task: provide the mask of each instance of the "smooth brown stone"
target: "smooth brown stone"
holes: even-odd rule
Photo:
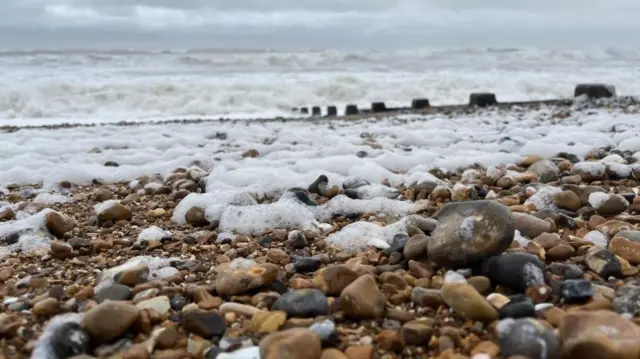
[[[327,348],[329,349],[324,349],[321,355],[320,359],[349,359],[345,354],[338,350],[334,348]]]
[[[434,334],[434,330],[431,325],[425,321],[416,320],[404,324],[401,330],[402,339],[406,345],[417,346],[426,345]]]
[[[617,236],[612,239],[609,244],[609,248],[613,253],[629,262],[634,265],[640,264],[640,243],[636,242]]]
[[[572,257],[575,253],[575,249],[569,245],[563,244],[549,249],[546,253],[546,258],[551,261],[560,261],[565,260]]]
[[[338,295],[349,285],[358,278],[358,274],[347,265],[336,265],[322,268],[316,272],[312,280],[313,285],[318,289],[328,295]]]
[[[365,275],[360,277],[346,287],[342,292],[340,296],[340,308],[350,317],[363,319],[370,318],[378,318],[384,315],[386,300],[384,296],[379,290],[376,281],[372,275]]]
[[[474,287],[478,292],[482,294],[486,294],[489,290],[491,286],[491,282],[490,279],[484,276],[474,276],[467,279],[467,283]]]
[[[563,345],[563,358],[570,359],[580,359],[584,358],[595,359],[636,359],[640,357],[640,328],[632,322],[623,318],[615,312],[607,311],[597,311],[593,312],[576,312],[567,314],[561,324],[559,337]]]
[[[322,347],[320,338],[315,333],[308,329],[300,328],[294,328],[270,334],[260,341],[260,357],[263,359],[319,359],[322,353]]]
[[[478,293],[474,287],[466,283],[457,283],[453,284],[445,284],[442,289],[441,295],[444,301],[460,316],[468,320],[476,320],[486,322],[491,322],[498,319],[498,312],[482,295]]]
[[[354,346],[348,347],[345,351],[346,356],[350,359],[373,359],[374,348],[370,345],[360,345],[358,346]]]

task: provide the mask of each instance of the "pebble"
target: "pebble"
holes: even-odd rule
[[[48,231],[53,235],[58,238],[64,238],[64,235],[75,227],[73,219],[67,216],[54,211],[50,211],[45,216],[45,226]]]
[[[252,330],[258,333],[272,333],[278,331],[285,322],[287,318],[287,313],[283,311],[257,311],[253,316],[251,320],[251,326]]]
[[[303,249],[308,246],[308,242],[306,238],[303,233],[297,230],[296,230],[289,232],[289,233],[285,242],[285,246],[288,248],[293,249]]]
[[[426,289],[428,288],[414,287],[411,292],[411,301],[416,305],[423,307],[438,308],[443,302],[441,295],[441,291],[438,289]]]
[[[319,269],[323,262],[319,259],[310,257],[303,257],[295,261],[294,266],[297,272],[306,273],[310,272],[314,272]]]
[[[552,162],[546,159],[541,159],[529,166],[528,170],[536,174],[538,178],[541,183],[547,183],[555,181],[558,179],[560,172],[559,168]]]
[[[377,334],[375,340],[378,348],[386,351],[397,352],[401,352],[404,346],[399,331],[390,329],[386,329]]]
[[[548,250],[557,246],[565,244],[565,243],[557,233],[543,233],[533,239],[533,242],[541,246],[543,249]]]
[[[284,251],[280,249],[271,249],[267,251],[266,256],[267,260],[272,263],[281,265],[285,265],[289,263],[290,261],[290,256]]]
[[[498,319],[498,312],[482,295],[478,293],[474,287],[466,283],[455,283],[451,284],[445,284],[442,288],[441,295],[443,300],[448,306],[454,310],[456,314],[467,320],[475,320],[485,322],[490,322]]]
[[[93,196],[94,200],[98,202],[103,202],[112,199],[114,196],[113,192],[106,188],[98,188],[94,191]]]
[[[209,359],[214,359],[212,358],[219,359],[261,359],[260,353],[260,349],[257,345],[253,347],[245,348],[241,349],[228,353],[220,353],[216,356],[212,356],[208,355],[204,358]],[[210,353],[214,351],[213,349],[208,352]]]
[[[391,242],[389,248],[385,249],[383,252],[384,255],[389,256],[394,253],[402,253],[409,238],[406,234],[402,233],[398,233],[400,234],[397,234],[393,237]]]
[[[635,317],[640,311],[640,280],[635,279],[628,282],[623,285],[615,291],[615,296],[612,302],[613,308],[618,314],[627,314]]]
[[[333,266],[325,267],[316,272],[312,280],[313,285],[327,295],[338,295],[350,284],[358,278],[358,274],[346,265],[335,265]]]
[[[359,277],[345,288],[340,295],[340,306],[347,316],[360,319],[373,318],[378,318],[384,316],[386,299],[379,289],[373,276],[368,274]]]
[[[123,220],[130,220],[133,218],[133,214],[131,210],[125,206],[119,203],[115,203],[98,214],[98,219],[102,222],[115,222]]]
[[[452,202],[443,206],[437,214],[438,224],[431,236],[427,248],[429,259],[442,266],[453,267],[469,267],[473,264],[482,260],[487,257],[499,254],[506,250],[511,244],[514,237],[514,222],[509,209],[505,206],[493,201],[480,200],[467,202]]]
[[[484,354],[489,358],[497,358],[500,351],[499,346],[494,343],[490,341],[483,341],[478,344],[472,349],[470,354],[474,357],[472,359],[476,359],[479,355]]]
[[[416,320],[408,322],[403,325],[400,333],[403,341],[406,345],[415,346],[419,346],[429,342],[434,333],[434,329],[426,321]]]
[[[155,344],[157,348],[162,349],[168,349],[173,347],[177,343],[179,339],[179,335],[178,331],[175,326],[171,325],[157,330],[157,332],[154,332]]]
[[[622,267],[620,262],[612,252],[606,249],[595,246],[588,250],[585,256],[585,262],[588,268],[599,275],[601,278],[620,277],[622,272]]]
[[[247,337],[231,337],[227,336],[222,338],[218,344],[220,349],[224,351],[235,351],[239,349],[244,348],[253,347],[253,340]]]
[[[640,230],[624,230],[619,232],[614,236],[624,238],[630,241],[635,242],[640,242]],[[636,197],[639,198],[640,198],[640,197]]]
[[[479,293],[484,294],[488,292],[490,290],[491,286],[491,282],[489,278],[484,276],[475,276],[468,278],[466,281],[476,289]]]
[[[526,289],[537,285],[544,284],[544,264],[534,255],[526,253],[510,252],[487,259],[483,264],[483,270],[492,283],[503,285],[517,292],[524,292]]]
[[[499,339],[501,353],[506,357],[519,355],[525,357],[533,359],[559,359],[562,357],[560,351],[560,345],[552,329],[545,326],[537,320],[528,318],[516,319],[507,318],[500,321],[497,326],[497,331]]]
[[[204,338],[211,338],[215,336],[222,336],[226,330],[225,320],[220,314],[213,312],[190,311],[190,312],[184,314],[182,318],[182,325],[186,331]]]
[[[159,296],[149,299],[145,300],[136,304],[136,305],[140,310],[147,309],[153,309],[162,316],[171,309],[170,300],[168,296]]]
[[[319,359],[322,352],[321,340],[315,333],[308,329],[300,328],[294,328],[270,334],[261,340],[260,345],[260,359]]]
[[[136,294],[133,299],[133,302],[136,303],[158,296],[159,292],[159,289],[155,288],[151,288],[144,290]]]
[[[534,318],[536,317],[536,312],[534,304],[532,300],[525,295],[515,295],[510,297],[508,302],[499,308],[499,319],[511,318],[515,319],[531,317]]]
[[[582,180],[589,182],[600,180],[606,178],[606,167],[604,164],[596,162],[578,162],[572,167],[571,174],[576,174],[581,176]]]
[[[48,298],[38,302],[33,306],[32,311],[35,315],[47,317],[53,315],[57,311],[59,304],[58,300],[54,298]]]
[[[322,341],[329,341],[336,333],[336,324],[332,320],[326,319],[319,322],[312,324],[308,329],[312,331],[319,336]]]
[[[179,311],[183,309],[188,303],[187,299],[183,296],[179,294],[175,294],[177,295],[172,296],[170,300],[170,304],[171,308],[177,311]]]
[[[158,218],[163,216],[167,213],[165,209],[161,208],[157,208],[150,211],[149,214],[151,217]]]
[[[51,256],[57,259],[63,260],[73,256],[73,248],[68,244],[63,242],[55,241],[50,242]]]
[[[499,310],[503,307],[510,302],[510,298],[500,293],[492,293],[486,297],[487,301],[492,304],[495,308]]]
[[[189,336],[187,343],[187,352],[192,356],[190,357],[194,357],[201,358],[204,354],[212,345],[210,341],[200,337],[196,336]]]
[[[3,221],[10,221],[14,219],[15,219],[15,213],[12,208],[8,207],[4,208],[5,209],[0,210],[0,222]]]
[[[269,285],[275,280],[278,274],[279,267],[273,264],[265,263],[267,264],[256,265],[249,267],[233,269],[228,269],[219,274],[216,280],[216,289],[219,295],[236,295],[244,293],[250,290]]]
[[[553,194],[553,203],[559,208],[568,210],[572,211],[576,211],[581,208],[582,204],[579,196],[575,192],[568,190],[560,192]]]
[[[581,279],[571,279],[563,281],[560,288],[560,292],[564,300],[568,303],[577,303],[584,302],[592,298],[594,293],[591,282]]]
[[[78,323],[72,322],[68,322],[57,327],[55,331],[53,331],[49,342],[51,343],[51,348],[54,354],[59,358],[69,358],[87,353],[90,345],[90,335]]]
[[[95,340],[99,342],[108,342],[118,337],[134,324],[139,315],[140,309],[135,306],[125,302],[115,301],[106,301],[102,303],[86,312],[82,320],[82,326],[91,336]]]
[[[345,354],[338,350],[334,348],[327,348],[329,349],[324,349],[321,355],[320,359],[349,359]]]
[[[546,220],[541,219],[535,216],[525,213],[512,213],[515,221],[515,229],[519,231],[523,236],[530,238],[534,238],[544,233],[550,233],[555,232],[555,226],[553,222]]]
[[[636,339],[640,337],[640,327],[616,313],[604,310],[597,311],[568,313],[561,322],[559,330],[559,337],[562,343],[562,350],[563,358],[570,359],[588,358],[593,359],[628,358],[640,358],[640,341]]]
[[[248,317],[253,317],[260,310],[254,306],[238,303],[228,302],[222,304],[219,309],[220,313],[224,315],[228,313],[234,313],[238,315],[242,315]]]
[[[629,202],[622,196],[618,194],[612,194],[600,192],[595,192],[590,194],[588,200],[592,207],[596,210],[599,215],[606,216],[611,216],[619,214],[625,211],[629,206]]]
[[[140,283],[146,282],[148,280],[150,271],[148,266],[145,264],[141,264],[126,269],[115,274],[113,280],[119,284],[130,286],[134,286]]]
[[[346,356],[350,359],[373,359],[374,349],[372,345],[366,344],[368,345],[363,345],[351,346],[346,348],[345,352]]]
[[[205,218],[205,212],[202,208],[198,207],[191,207],[185,214],[185,221],[195,227],[205,227],[209,225],[209,221]]]
[[[609,249],[615,254],[634,265],[640,264],[640,242],[633,241],[619,236],[615,236],[609,243]]]
[[[274,310],[286,312],[289,317],[307,318],[325,315],[329,312],[329,308],[327,298],[322,291],[315,289],[301,289],[288,292],[280,296],[270,309]]]
[[[423,234],[416,234],[407,240],[405,246],[404,244],[403,253],[404,257],[409,260],[418,260],[427,257],[427,253],[428,243],[430,241],[430,237]]]

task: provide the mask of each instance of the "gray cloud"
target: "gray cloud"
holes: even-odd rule
[[[230,43],[241,46],[280,46],[314,44],[321,47],[328,44],[392,46],[409,45],[429,46],[438,43],[465,46],[472,44],[483,46],[499,46],[498,42],[511,45],[570,44],[633,44],[631,37],[623,32],[640,30],[640,0],[540,0],[536,1],[490,0],[479,1],[461,0],[159,0],[1,0],[0,5],[0,46],[42,46],[37,44],[80,46],[80,43],[109,46],[119,43],[146,44],[154,46],[226,46]]]

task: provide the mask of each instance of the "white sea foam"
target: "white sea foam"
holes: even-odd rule
[[[454,170],[478,163],[486,167],[520,162],[521,155],[538,154],[554,156],[544,143],[552,133],[575,133],[575,137],[555,137],[553,145],[582,157],[592,149],[611,144],[616,147],[624,134],[635,135],[640,128],[636,115],[616,111],[596,110],[590,115],[579,113],[560,122],[533,120],[550,111],[544,109],[521,114],[510,112],[496,113],[489,111],[477,114],[447,118],[441,115],[405,116],[395,119],[350,121],[284,122],[263,122],[249,121],[188,124],[149,124],[125,127],[110,125],[52,130],[32,129],[0,134],[3,149],[0,153],[0,185],[41,183],[46,187],[53,186],[61,180],[69,180],[75,183],[88,184],[94,179],[106,182],[129,181],[141,175],[166,174],[176,167],[189,167],[197,161],[207,168],[213,168],[207,180],[207,191],[249,193],[259,200],[262,195],[296,187],[307,188],[321,173],[328,176],[329,186],[340,185],[349,177],[360,177],[376,185],[386,178],[392,185],[437,180],[428,171],[434,168]],[[382,149],[374,149],[364,143],[363,133],[372,134]],[[441,142],[439,132],[456,134],[455,142]],[[508,137],[523,144],[514,150],[500,138]],[[259,156],[255,158],[243,158],[242,153],[251,148],[258,150]],[[116,161],[120,167],[104,167],[105,161]],[[411,141],[404,142],[401,135],[412,133]],[[215,133],[226,133],[226,139],[215,139]],[[357,151],[367,151],[367,156],[363,158],[356,156]],[[617,125],[621,127],[618,133],[611,133],[610,128]],[[588,166],[604,166],[596,161]]]
[[[455,49],[421,49],[390,51],[246,52],[223,51],[183,52],[32,52],[22,53],[0,52],[0,84],[0,124],[63,122],[96,122],[162,118],[219,116],[242,118],[289,116],[291,107],[338,105],[340,113],[348,102],[367,107],[374,101],[385,101],[391,106],[408,106],[412,98],[427,97],[434,104],[465,103],[470,92],[488,90],[495,92],[500,100],[522,100],[572,97],[575,84],[587,81],[611,83],[616,85],[619,95],[640,95],[640,73],[637,69],[638,50],[595,50],[475,49]],[[447,143],[459,137],[455,132],[439,134],[438,139]],[[629,140],[625,147],[637,149],[637,141]],[[408,142],[418,137],[407,132],[403,137]],[[561,136],[574,136],[564,132]]]

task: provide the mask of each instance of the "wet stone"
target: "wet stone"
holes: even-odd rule
[[[592,247],[585,256],[585,262],[590,270],[594,271],[596,273],[601,277],[607,279],[610,277],[620,277],[622,272],[621,264],[613,253],[604,248]]]
[[[262,247],[266,247],[266,248],[270,247],[273,241],[270,237],[262,237],[258,242]]]
[[[614,298],[612,302],[614,311],[620,314],[629,314],[635,317],[640,311],[640,280],[632,280],[622,286],[616,290]]]
[[[324,321],[317,322],[311,325],[309,328],[312,331],[317,335],[318,335],[323,342],[331,340],[336,333],[336,326],[334,322],[330,320],[322,320]]]
[[[279,267],[273,264],[262,264],[253,266],[248,268],[228,269],[219,274],[216,280],[216,290],[221,295],[236,295],[244,293],[250,290],[262,287],[270,284],[275,280],[279,270]]]
[[[314,272],[319,269],[323,262],[319,259],[310,257],[304,257],[296,260],[294,264],[294,268],[295,268],[297,272],[307,273],[310,272]]]
[[[507,207],[494,201],[478,200],[480,201],[456,202],[449,203],[442,207],[437,214],[438,224],[432,234],[427,246],[429,259],[442,266],[455,267],[469,267],[487,257],[497,255],[503,252],[510,246],[514,236],[515,227],[512,215]]]
[[[373,276],[369,275],[365,275],[359,277],[345,288],[340,295],[340,307],[349,317],[362,319],[371,318],[378,318],[384,316],[385,308],[386,298],[378,288],[377,284]]]
[[[524,292],[527,288],[542,284],[544,284],[544,264],[534,255],[526,253],[511,252],[487,259],[483,264],[483,270],[493,283],[501,284],[513,290],[520,292]]]
[[[563,344],[562,349],[563,358],[572,359],[586,358],[595,359],[624,358],[638,358],[640,354],[640,342],[636,339],[640,337],[640,327],[616,313],[606,310],[576,312],[567,314],[560,323],[559,337]]]
[[[183,296],[179,294],[176,294],[170,298],[170,305],[173,310],[180,311],[188,304],[188,300]]]
[[[225,320],[220,314],[213,312],[207,312],[193,311],[185,314],[182,318],[182,322],[183,326],[187,332],[192,333],[207,339],[216,336],[222,336],[226,330]]]
[[[501,319],[510,318],[514,319],[527,318],[529,317],[534,318],[536,317],[536,313],[534,304],[532,300],[525,295],[515,295],[510,297],[510,301],[500,308],[499,313],[499,318]]]
[[[516,319],[507,318],[500,321],[497,327],[501,352],[506,357],[519,355],[525,357],[533,359],[560,359],[560,345],[552,329],[545,326],[536,320],[528,318]]]
[[[390,242],[390,247],[384,250],[383,253],[384,255],[389,256],[393,253],[402,253],[409,238],[406,234],[402,233],[399,233],[394,236],[391,243]]]
[[[276,301],[270,309],[274,311],[283,311],[287,313],[289,317],[294,317],[305,318],[325,315],[329,312],[329,308],[327,298],[322,292],[316,289],[301,289],[297,290],[291,291],[281,295]]]
[[[488,323],[498,318],[498,312],[482,295],[478,293],[474,287],[466,283],[447,283],[442,287],[441,296],[444,302],[456,312],[456,314],[466,320],[482,321]]]
[[[59,358],[68,358],[87,353],[89,348],[90,338],[89,334],[77,323],[73,322],[69,322],[62,325],[52,332],[52,335],[50,340],[52,352]]]
[[[547,265],[547,270],[554,274],[565,278],[566,279],[583,279],[584,272],[578,265],[574,264],[568,264],[555,262]]]
[[[565,280],[562,284],[560,288],[560,292],[564,300],[568,303],[575,303],[584,302],[588,300],[593,297],[593,289],[590,281],[579,279],[573,279],[571,280]]]
[[[286,242],[285,240],[285,245],[287,248],[294,249],[302,249],[308,246],[308,242],[306,238],[302,232],[295,230],[289,233]]]
[[[408,239],[403,248],[403,254],[406,259],[411,260],[417,260],[423,258],[427,256],[427,251],[428,243],[431,238],[423,234],[417,234]]]

